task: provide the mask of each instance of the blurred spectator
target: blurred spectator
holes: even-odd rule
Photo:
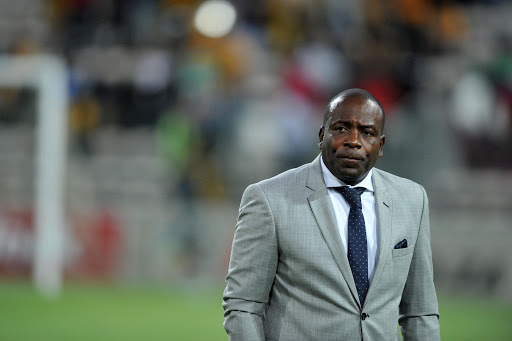
[[[133,111],[130,111],[134,116],[124,121],[130,126],[144,125],[154,126],[158,119],[159,115],[173,99],[171,90],[172,72],[173,71],[171,57],[165,50],[150,48],[144,50],[138,59],[133,74]]]
[[[486,168],[502,166],[510,157],[503,153],[503,141],[509,136],[509,125],[508,118],[503,111],[498,108],[497,96],[492,85],[484,73],[476,69],[467,72],[456,84],[453,95],[453,109],[451,117],[454,129],[458,134],[465,157],[466,164],[471,167]]]
[[[160,119],[156,128],[157,147],[159,154],[163,157],[166,162],[166,179],[171,187],[168,194],[177,194],[184,200],[189,201],[198,195],[197,184],[194,184],[193,172],[192,167],[194,163],[193,160],[200,151],[201,142],[199,132],[192,118],[186,114],[182,106],[165,112]]]
[[[74,98],[71,104],[70,113],[70,126],[73,143],[75,151],[82,155],[89,156],[94,152],[93,139],[93,134],[100,122],[101,115],[99,104],[89,91],[82,91],[79,95]]]
[[[506,131],[503,137],[503,144],[502,146],[503,154],[509,156],[503,162],[502,166],[512,169],[512,157],[509,151],[512,150],[512,31],[507,34],[501,34],[496,38],[497,42],[498,50],[490,66],[490,77],[495,89],[498,104],[497,111],[499,111],[500,119],[497,123],[503,125],[502,129]]]
[[[28,87],[24,86],[20,88],[10,87],[12,88],[0,88],[0,122],[7,123],[35,122],[35,117],[34,113],[36,104],[36,99],[32,90]],[[14,57],[19,57],[35,55],[40,52],[39,44],[34,40],[28,37],[17,37],[9,46],[9,53]]]
[[[289,63],[285,69],[284,74],[286,85],[297,95],[314,102],[323,103],[334,93],[339,89],[347,86],[351,81],[352,75],[349,64],[343,54],[339,51],[325,38],[320,37],[301,44],[294,52]]]

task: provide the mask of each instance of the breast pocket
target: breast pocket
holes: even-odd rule
[[[392,252],[392,257],[401,257],[409,255],[414,251],[414,245],[411,245],[406,248],[397,249],[393,249]]]

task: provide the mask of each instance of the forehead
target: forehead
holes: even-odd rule
[[[330,123],[339,120],[356,120],[365,125],[380,125],[382,122],[382,115],[379,105],[372,100],[362,97],[340,97],[335,99],[329,104],[330,116]]]

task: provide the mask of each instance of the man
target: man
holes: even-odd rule
[[[428,204],[426,193],[420,185],[374,168],[375,161],[382,156],[385,142],[383,109],[373,95],[361,89],[350,89],[339,94],[329,103],[319,135],[321,154],[311,163],[249,186],[243,194],[232,249],[226,288],[224,292],[225,328],[231,340],[291,340],[373,340],[377,341],[400,340],[400,330],[404,340],[440,340],[438,305],[433,281]]]

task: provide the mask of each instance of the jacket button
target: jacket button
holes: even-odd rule
[[[370,316],[365,313],[364,312],[361,316],[361,317],[363,321],[368,317]]]

